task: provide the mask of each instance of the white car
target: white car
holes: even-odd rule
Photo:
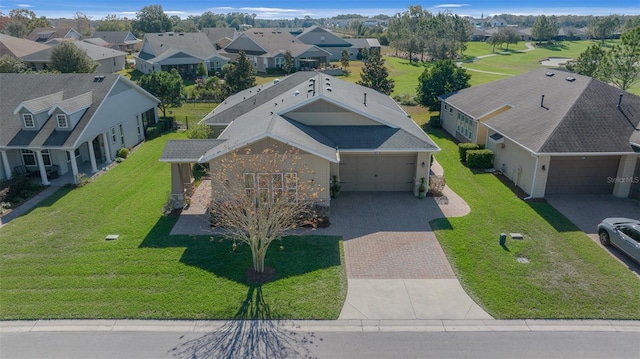
[[[640,221],[627,218],[605,218],[598,226],[598,232],[600,241],[603,245],[608,246],[613,245],[631,258],[640,263]]]

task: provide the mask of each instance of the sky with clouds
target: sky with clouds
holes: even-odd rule
[[[39,16],[50,18],[72,18],[76,12],[81,12],[93,19],[100,19],[109,14],[114,14],[120,17],[134,18],[137,11],[146,5],[155,4],[162,5],[164,12],[169,15],[177,15],[184,19],[190,15],[198,15],[208,11],[219,13],[239,12],[253,14],[260,19],[288,19],[309,17],[316,18],[327,18],[342,14],[359,14],[365,16],[372,16],[380,14],[392,15],[407,10],[410,5],[419,5],[419,2],[414,2],[371,0],[327,0],[312,2],[296,2],[296,5],[284,6],[284,1],[254,0],[232,1],[222,0],[213,2],[164,0],[154,1],[147,4],[142,2],[116,0],[108,1],[79,1],[75,0],[10,2],[12,0],[1,0],[0,11],[7,15],[11,9],[24,8],[33,11]],[[433,2],[420,4],[423,8],[435,13],[449,10],[457,14],[477,17],[503,13],[540,15],[538,14],[555,15],[573,14],[578,15],[606,15],[613,14],[640,15],[640,0],[617,0],[613,2],[598,0],[582,0],[578,1],[566,0],[538,0],[534,2],[513,0],[485,0],[479,1],[469,0],[460,2],[451,1],[439,3]]]

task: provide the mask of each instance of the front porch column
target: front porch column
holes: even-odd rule
[[[2,158],[3,167],[5,172],[5,175],[6,179],[11,179],[12,177],[12,173],[8,159],[7,154],[6,156],[6,151],[2,150],[4,151],[0,151],[0,154]]]
[[[73,179],[73,183],[77,185],[78,173],[79,175],[78,168],[76,161],[75,152],[74,150],[68,150],[69,155],[71,160],[70,159],[71,164]]]
[[[102,133],[102,137],[103,141],[106,163],[108,164],[112,162],[111,153],[109,147],[108,137],[107,133]]]
[[[39,170],[42,183],[42,185],[46,186],[50,184],[48,180],[46,170],[44,164],[41,150],[36,150],[35,153],[36,151],[37,162]]]
[[[95,157],[95,152],[93,148],[93,142],[91,141],[92,142],[88,142],[89,154],[91,166],[92,168],[91,173],[95,173],[98,172],[97,165]]]

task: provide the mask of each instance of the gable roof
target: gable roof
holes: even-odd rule
[[[27,62],[50,62],[51,53],[55,47],[59,45],[63,41],[71,41],[80,49],[84,51],[92,60],[97,61],[118,57],[126,57],[127,53],[97,45],[88,42],[73,40],[75,39],[55,39],[47,42],[49,46],[45,49],[22,57],[23,60]]]
[[[200,30],[206,35],[210,42],[214,44],[219,42],[220,40],[225,39],[233,40],[237,35],[237,30],[233,27],[205,27]]]
[[[9,55],[16,58],[20,58],[24,56],[38,52],[49,48],[49,46],[44,44],[25,39],[23,39],[0,33],[0,56],[5,55]]]
[[[204,33],[178,33],[168,32],[166,33],[149,33],[145,34],[144,42],[148,46],[143,46],[143,50],[140,52],[139,57],[146,60],[152,59],[161,55],[168,51],[181,52],[185,53],[203,60],[209,59],[218,55],[214,46]],[[153,51],[147,52],[148,48]]]
[[[341,37],[324,28],[315,25],[304,29],[303,32],[296,36],[299,39],[303,42],[307,44],[311,44],[319,46],[347,47],[352,46],[350,42],[341,38]]]
[[[252,28],[238,34],[238,36],[225,47],[225,51],[230,52],[236,52],[247,49],[242,45],[247,39],[254,43],[260,50],[264,54],[283,53],[295,46],[298,52],[301,48],[308,49],[314,45],[305,44],[290,33],[289,31],[277,28]]]
[[[560,70],[541,69],[536,71],[492,82],[484,85],[472,87],[441,96],[440,98],[474,119],[478,120],[506,106],[510,108],[482,122],[488,127],[518,143],[534,153],[619,153],[632,152],[630,141],[632,136],[640,130],[640,97],[623,91],[594,79]],[[621,108],[616,107],[622,93]]]
[[[230,124],[218,138],[225,141],[206,153],[201,160],[206,161],[233,150],[268,137],[288,144],[333,162],[339,162],[339,151],[381,152],[415,152],[436,152],[438,148],[397,103],[388,96],[368,88],[341,80],[319,72],[298,72],[277,81],[247,89],[227,99],[202,120],[209,125]],[[305,120],[305,108],[316,106],[330,112],[340,111],[330,119]],[[362,125],[347,122],[349,117],[360,119]]]
[[[144,95],[157,101],[153,96],[127,79],[118,74],[106,74],[98,76],[91,74],[6,74],[2,73],[0,77],[0,82],[5,86],[0,86],[0,147],[28,147],[35,148],[50,147],[73,148],[87,125],[116,83],[122,83],[135,89]],[[55,131],[55,121],[47,121],[39,131],[22,129],[22,121],[18,118],[17,110],[21,107],[27,108],[35,113],[56,107],[66,111],[83,110],[82,114],[76,126],[70,131]]]
[[[81,34],[71,27],[60,27],[56,28],[46,27],[41,27],[33,29],[26,37],[26,39],[37,42],[45,42],[51,39],[56,38],[80,38]]]
[[[96,31],[92,34],[92,38],[99,38],[103,40],[107,43],[117,45],[125,45],[134,44],[141,40],[138,40],[131,32],[127,31]]]

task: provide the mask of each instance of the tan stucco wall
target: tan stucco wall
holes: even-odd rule
[[[505,138],[504,145],[504,149],[501,145],[488,141],[486,147],[494,152],[494,168],[501,172],[508,178],[530,195],[533,187],[533,179],[536,163],[536,159],[530,152],[519,145]],[[493,131],[488,131],[489,136],[493,134]],[[540,159],[537,164],[541,166]],[[539,175],[543,171],[537,171]],[[546,176],[543,181],[546,183]],[[539,177],[537,187],[539,184],[540,179]],[[548,161],[546,167],[548,170]],[[537,188],[536,193],[540,190]]]
[[[329,188],[330,180],[330,161],[309,153],[301,151],[299,155],[300,159],[300,163],[304,164],[304,168],[299,168],[299,181],[312,181],[319,189],[317,195],[319,200],[330,200],[330,194]],[[272,146],[277,145],[279,149],[283,150],[289,148],[287,145],[271,139],[267,139],[248,146],[251,150],[252,155],[262,152],[265,148],[275,148]],[[210,170],[213,171],[221,167],[219,166],[220,158],[216,158],[210,161]],[[283,164],[281,168],[282,172],[290,172],[290,165]],[[305,199],[311,196],[310,194],[299,193],[299,199]],[[239,150],[239,153],[244,153],[245,147]],[[212,186],[218,185],[212,181]]]
[[[628,155],[626,156],[621,156],[620,162],[616,178],[612,180],[615,181],[613,193],[614,196],[620,198],[625,198],[629,196],[631,188],[633,183],[640,181],[639,178],[634,177],[634,174],[636,166],[636,162],[639,160],[637,155]]]

